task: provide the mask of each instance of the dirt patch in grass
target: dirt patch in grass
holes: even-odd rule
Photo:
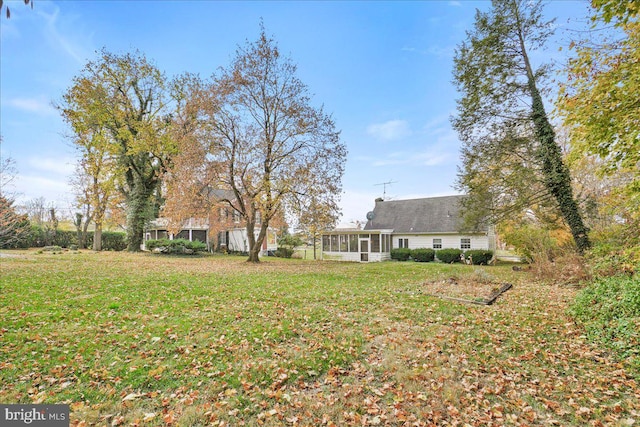
[[[475,270],[472,274],[464,276],[462,275],[454,275],[443,279],[431,280],[424,282],[421,288],[421,292],[434,296],[445,298],[453,298],[474,301],[486,301],[493,297],[498,292],[505,283],[501,281],[482,270]]]

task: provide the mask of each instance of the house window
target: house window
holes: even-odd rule
[[[471,249],[471,239],[469,238],[463,238],[461,239],[460,248],[463,249]]]
[[[398,248],[407,248],[409,247],[408,243],[408,239],[407,238],[403,239],[401,238],[399,239],[398,240]]]
[[[433,239],[433,249],[441,249],[442,247],[442,239],[438,239],[440,238],[436,239]]]
[[[237,224],[238,223],[239,223],[241,218],[240,213],[239,211],[235,210],[233,212],[233,222]]]

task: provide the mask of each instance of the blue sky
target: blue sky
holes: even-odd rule
[[[258,37],[260,19],[281,48],[298,66],[298,75],[314,96],[312,101],[332,114],[349,152],[343,183],[342,224],[364,219],[366,212],[373,208],[374,199],[383,195],[383,182],[395,182],[386,188],[386,198],[400,199],[455,194],[454,184],[459,163],[459,142],[448,121],[455,112],[456,91],[451,81],[454,48],[465,38],[465,31],[472,28],[475,8],[485,9],[491,4],[486,1],[352,1],[277,1],[224,2],[220,1],[54,1],[36,0],[33,11],[20,0],[6,1],[11,9],[11,19],[0,19],[0,133],[3,137],[2,156],[14,158],[18,172],[13,188],[20,202],[41,196],[67,213],[74,204],[68,181],[74,167],[75,153],[66,136],[69,132],[51,102],[58,101],[87,61],[96,59],[96,52],[103,47],[118,54],[138,49],[170,77],[188,70],[206,77],[229,63],[238,45]],[[548,18],[558,17],[558,41],[537,58],[561,58],[558,46],[566,36],[565,29],[581,26],[587,13],[587,1],[552,1],[547,8]]]

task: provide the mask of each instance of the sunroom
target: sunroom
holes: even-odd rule
[[[392,241],[391,236],[392,230],[335,230],[322,233],[322,259],[327,260],[332,260],[358,262],[377,262],[391,259],[390,258],[391,245]]]

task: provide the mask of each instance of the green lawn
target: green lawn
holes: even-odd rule
[[[247,264],[243,258],[222,256],[178,257],[145,254],[73,252],[51,254],[22,251],[0,258],[0,403],[70,403],[73,425],[290,425],[295,426],[400,425],[630,425],[640,422],[640,391],[632,369],[584,340],[584,332],[565,314],[576,290],[530,283],[526,272],[513,272],[510,267],[483,267],[395,262],[362,264],[269,259],[258,265]],[[432,297],[425,281],[469,277],[492,277],[498,283],[509,282],[515,285],[491,306],[468,305]]]

